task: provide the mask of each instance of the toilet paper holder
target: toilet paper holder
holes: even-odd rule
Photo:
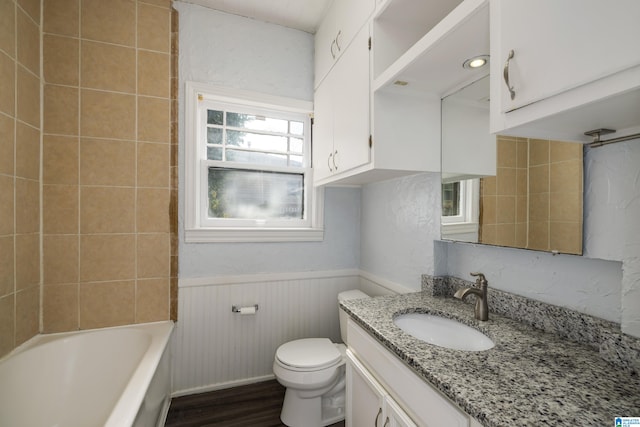
[[[257,312],[259,307],[258,304],[256,304],[252,306],[254,307],[248,306],[241,307],[239,306],[233,305],[232,308],[232,312],[235,313],[241,313],[243,308],[248,309],[248,308],[252,308]]]

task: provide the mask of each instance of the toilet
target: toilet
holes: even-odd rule
[[[308,338],[291,341],[281,345],[276,352],[273,368],[277,381],[286,388],[285,396],[281,413],[281,422],[290,427],[317,427],[329,425],[344,419],[345,395],[346,327],[348,315],[339,309],[341,338],[345,344],[332,343],[328,338]],[[367,298],[366,294],[357,289],[338,293],[338,301]]]

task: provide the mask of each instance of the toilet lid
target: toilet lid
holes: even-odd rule
[[[309,338],[296,340],[283,344],[277,349],[276,356],[280,362],[291,367],[304,369],[315,368],[321,369],[332,365],[338,362],[342,357],[340,352],[334,344],[327,338]]]

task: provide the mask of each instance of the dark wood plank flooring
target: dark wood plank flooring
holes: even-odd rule
[[[165,427],[198,427],[213,426],[236,427],[279,427],[284,426],[280,420],[280,413],[284,397],[285,389],[275,380],[210,392],[180,397],[172,399]],[[329,427],[345,427],[344,421],[332,425]]]

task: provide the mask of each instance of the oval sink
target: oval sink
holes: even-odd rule
[[[490,349],[495,345],[493,341],[485,335],[477,330],[454,320],[434,315],[422,313],[410,313],[397,316],[393,321],[400,329],[418,339],[434,345],[451,349],[473,351],[481,351]]]

